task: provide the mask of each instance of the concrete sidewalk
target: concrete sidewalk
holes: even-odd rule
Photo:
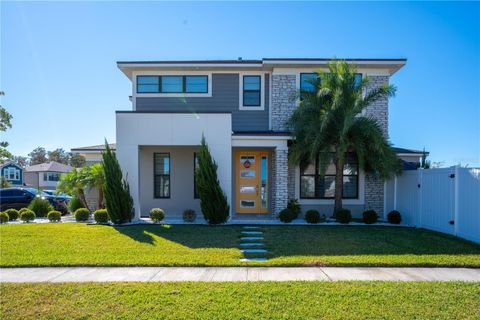
[[[112,282],[135,281],[143,282],[182,281],[325,281],[356,280],[410,281],[461,281],[480,282],[480,269],[466,268],[385,268],[363,267],[297,267],[293,268],[279,267],[53,267],[55,268],[0,268],[0,282]]]

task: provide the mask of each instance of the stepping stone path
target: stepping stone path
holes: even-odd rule
[[[261,256],[268,253],[267,249],[261,248],[258,247],[265,247],[264,240],[264,234],[261,227],[255,226],[243,226],[242,229],[240,239],[240,252],[248,254],[254,254],[256,257],[244,258],[240,259],[240,261],[245,262],[264,262],[268,260],[266,257]]]

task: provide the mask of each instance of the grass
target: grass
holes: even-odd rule
[[[244,265],[283,266],[459,266],[480,267],[480,246],[458,238],[426,230],[394,227],[296,226],[281,226],[263,227],[267,246],[269,262],[264,263],[247,263],[238,261],[243,255],[238,248],[241,226],[222,226],[218,227],[177,225],[166,226],[152,225],[117,227],[71,223],[65,224],[34,224],[0,225],[0,267],[25,266],[133,266],[137,265],[162,266],[239,266]]]
[[[0,313],[3,319],[113,319],[314,319],[480,319],[480,284],[455,282],[450,283],[430,282],[270,282],[239,283],[235,282],[213,283],[198,282],[194,283],[91,283],[35,284],[0,284]]]

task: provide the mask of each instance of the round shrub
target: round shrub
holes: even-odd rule
[[[18,219],[19,215],[19,212],[15,209],[11,208],[4,211],[8,216],[9,217],[9,221],[13,221]]]
[[[22,220],[24,222],[28,222],[33,221],[36,217],[35,213],[31,210],[26,208],[24,208],[19,211],[20,215],[20,220]]]
[[[48,213],[49,212],[54,210],[54,209],[48,200],[44,199],[40,197],[36,197],[29,203],[31,204],[27,207],[35,213],[36,217],[46,217]]]
[[[194,210],[192,209],[185,209],[183,213],[183,220],[186,222],[194,222],[196,218],[196,214]]]
[[[0,212],[0,224],[7,223],[9,220],[9,215],[5,212]]]
[[[280,221],[284,222],[285,223],[289,223],[293,221],[296,217],[296,214],[290,209],[287,208],[280,211],[279,216]]]
[[[395,210],[394,210],[390,212],[389,212],[387,216],[388,222],[392,224],[400,224],[402,219],[401,220],[401,215],[399,211]]]
[[[21,216],[22,212],[24,212],[30,210],[26,207],[22,208],[18,211],[19,215],[19,218]]]
[[[75,213],[77,209],[84,208],[84,206],[82,202],[77,196],[73,196],[69,202],[68,205],[70,212]]]
[[[94,220],[99,224],[105,224],[109,222],[110,218],[106,209],[99,209],[95,211],[93,217],[94,215]]]
[[[52,222],[60,222],[61,220],[61,212],[53,210],[54,211],[50,211],[47,215],[47,218]]]
[[[363,222],[367,224],[371,224],[376,223],[378,219],[378,215],[375,210],[367,210],[363,212]]]
[[[158,208],[154,208],[150,210],[150,216],[151,220],[155,223],[157,223],[163,220],[165,216],[164,211],[163,209]]]
[[[320,222],[321,219],[320,214],[317,210],[307,210],[305,214],[305,220],[309,223],[315,224]]]
[[[297,199],[289,199],[288,203],[287,204],[287,209],[288,209],[293,213],[295,218],[294,219],[298,218],[299,215],[301,211],[301,207]]]
[[[78,208],[74,213],[75,219],[77,222],[81,222],[88,221],[88,220],[90,216],[90,212],[88,209],[84,208]]]
[[[351,213],[350,210],[344,208],[340,208],[335,214],[335,217],[337,221],[343,224],[348,224],[352,219]]]

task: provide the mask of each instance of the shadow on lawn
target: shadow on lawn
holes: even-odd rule
[[[265,243],[269,251],[269,258],[292,256],[327,256],[360,255],[435,255],[441,254],[454,255],[480,255],[480,245],[458,238],[440,233],[421,229],[390,227],[319,226],[264,226]],[[136,241],[154,245],[156,240],[154,236],[191,248],[238,248],[241,226],[168,225],[136,225],[138,226],[114,227],[118,232]]]

